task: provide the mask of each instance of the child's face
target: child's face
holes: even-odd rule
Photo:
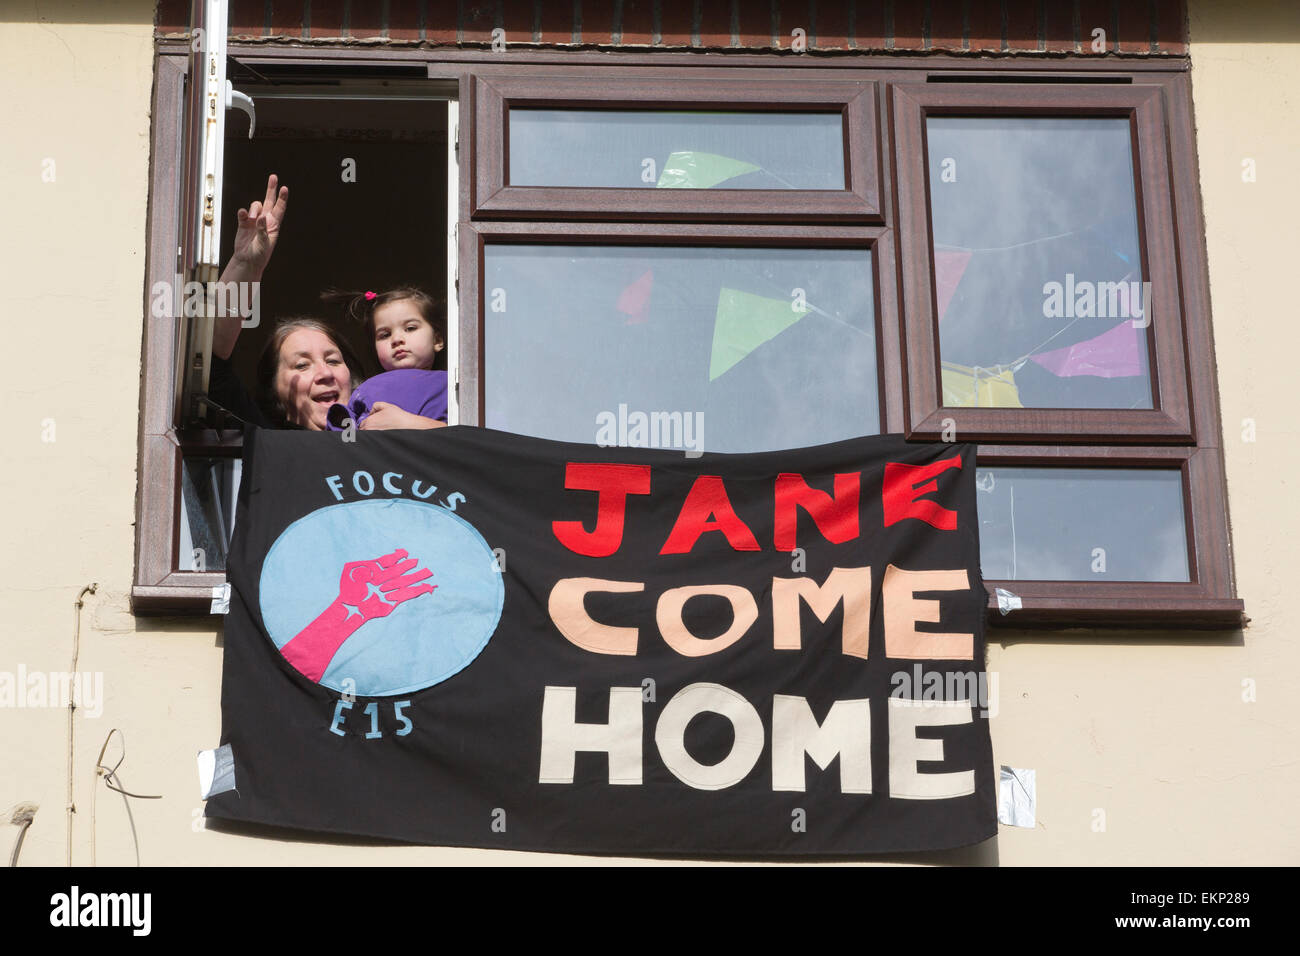
[[[375,347],[379,362],[386,371],[402,368],[432,370],[437,353],[444,348],[444,342],[411,300],[397,300],[378,307],[374,312]]]

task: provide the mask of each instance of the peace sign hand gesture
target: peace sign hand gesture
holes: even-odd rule
[[[234,249],[230,266],[260,274],[269,262],[287,209],[288,187],[279,187],[277,175],[273,173],[268,176],[265,198],[260,202],[255,201],[246,209],[238,209],[238,227],[234,242]]]

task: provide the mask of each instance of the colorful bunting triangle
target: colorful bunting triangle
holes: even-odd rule
[[[941,322],[963,276],[972,255],[970,250],[936,250],[934,257],[935,279],[938,318]]]
[[[648,311],[653,281],[653,270],[648,270],[637,279],[623,289],[616,304],[616,309],[629,316],[626,324],[642,324],[648,319]]]
[[[657,184],[657,188],[709,188],[734,177],[748,173],[759,171],[761,167],[722,155],[695,151],[674,151],[667,159]]]
[[[974,407],[1023,408],[1011,369],[999,370],[969,367],[949,362],[941,362],[943,401],[944,407]]]
[[[1138,343],[1138,330],[1128,318],[1109,330],[1091,339],[1058,349],[1030,356],[1032,360],[1059,377],[1088,376],[1108,378],[1141,376],[1143,372]]]
[[[715,380],[743,359],[756,348],[773,338],[800,320],[809,310],[797,311],[790,300],[768,298],[726,287],[720,290],[716,314],[710,366],[710,381]]]

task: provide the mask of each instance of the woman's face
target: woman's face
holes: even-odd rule
[[[337,345],[331,337],[314,329],[301,328],[294,331],[282,343],[279,354],[279,364],[275,381],[275,391],[290,422],[311,430],[325,430],[328,408],[336,402],[346,403],[350,397],[352,385],[351,374]]]

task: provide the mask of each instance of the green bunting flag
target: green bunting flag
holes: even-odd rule
[[[720,291],[716,315],[710,367],[710,381],[717,379],[758,347],[775,337],[807,315],[809,310],[796,311],[793,301],[763,297],[724,286]]]
[[[671,153],[664,165],[663,171],[657,183],[657,188],[709,188],[734,177],[761,170],[759,166],[717,154],[692,151],[676,151]]]

